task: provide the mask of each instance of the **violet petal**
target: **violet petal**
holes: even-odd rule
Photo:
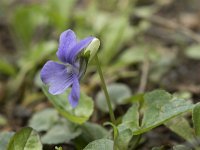
[[[69,99],[69,101],[72,107],[75,108],[78,104],[78,103],[80,96],[80,87],[78,77],[75,75],[74,74],[72,88],[70,93],[68,97]]]
[[[92,36],[88,37],[80,41],[71,49],[70,53],[67,58],[66,58],[69,63],[73,64],[76,60],[77,55],[85,48],[89,45],[94,38],[95,37],[90,37]]]
[[[59,45],[57,53],[56,53],[58,58],[60,58],[58,59],[64,63],[67,63],[66,57],[71,53],[71,49],[76,45],[77,41],[76,42],[76,37],[75,33],[71,30],[69,30],[71,29],[67,30],[62,33],[61,33],[59,41]]]
[[[41,71],[41,79],[45,84],[49,85],[49,93],[53,94],[54,95],[63,93],[72,83],[73,81],[73,74],[68,72],[66,66],[52,61],[48,61],[43,67]]]

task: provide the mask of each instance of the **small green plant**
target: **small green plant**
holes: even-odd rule
[[[173,150],[194,149],[199,149],[200,123],[200,103],[194,104],[188,99],[173,95],[164,90],[155,90],[138,94],[135,83],[140,77],[140,69],[147,69],[145,73],[150,83],[154,82],[161,87],[160,79],[177,61],[177,54],[181,53],[190,59],[199,60],[200,56],[198,43],[193,44],[191,39],[198,39],[198,35],[191,32],[184,27],[179,29],[181,34],[174,34],[172,39],[162,36],[167,42],[163,48],[158,41],[154,41],[148,37],[151,25],[155,22],[163,26],[162,19],[154,18],[152,14],[160,14],[160,6],[167,2],[160,0],[149,2],[154,5],[142,5],[146,0],[139,1],[131,0],[93,0],[84,2],[79,0],[53,0],[33,2],[1,0],[0,9],[0,17],[2,21],[0,25],[0,50],[4,44],[1,39],[4,35],[4,24],[8,24],[9,32],[5,34],[5,43],[10,43],[11,51],[6,49],[9,55],[13,52],[13,57],[7,59],[2,52],[0,56],[0,73],[3,80],[0,84],[0,102],[3,107],[6,102],[6,109],[11,107],[5,116],[0,114],[0,128],[10,123],[5,117],[16,111],[15,104],[25,107],[32,106],[46,97],[53,107],[40,110],[34,108],[26,128],[19,129],[18,121],[4,130],[14,129],[18,132],[0,132],[0,149],[17,150],[36,150],[52,148],[57,150],[66,149],[66,145],[78,150],[86,149],[105,150],[115,149],[120,150],[127,150],[139,149],[146,139],[146,134],[161,125],[166,127],[179,136],[186,142],[181,145],[170,145]],[[164,144],[151,149],[158,150],[168,149]],[[59,45],[58,43],[59,34],[67,28],[74,28],[61,33]],[[90,36],[79,41],[87,35],[98,35],[99,39]],[[175,50],[180,44],[182,52]],[[190,45],[185,47],[188,40]],[[10,33],[13,38],[8,38]],[[185,34],[190,36],[185,39]],[[180,16],[180,22],[184,22]],[[102,89],[98,87],[101,83]],[[43,70],[39,71],[43,65]]]
[[[59,47],[57,53],[56,53],[61,63],[59,63],[52,61],[48,61],[41,70],[41,79],[44,84],[42,88],[43,91],[57,111],[53,109],[49,109],[38,113],[33,116],[29,123],[29,127],[24,128],[16,133],[10,140],[7,150],[22,150],[26,149],[31,150],[42,150],[42,144],[59,144],[64,142],[73,140],[74,143],[79,143],[77,149],[92,150],[129,150],[136,149],[140,143],[142,138],[142,135],[156,127],[161,125],[165,125],[174,132],[186,139],[189,142],[195,145],[195,141],[197,142],[200,135],[200,104],[193,104],[189,101],[181,98],[178,98],[163,90],[155,90],[151,92],[136,95],[132,95],[129,88],[122,84],[114,84],[107,87],[104,78],[100,62],[97,55],[97,51],[100,45],[100,41],[96,38],[92,37],[88,37],[78,42],[75,34],[71,29],[61,33]],[[97,99],[104,103],[100,103],[96,106],[109,113],[111,122],[106,122],[104,125],[113,127],[109,130],[102,126],[87,121],[91,116],[94,111],[94,103],[92,99],[80,90],[80,80],[86,71],[88,64],[88,62],[93,59],[96,61],[96,65],[101,81],[103,91],[99,95]],[[114,111],[113,111],[117,104],[129,104],[129,108],[125,114],[116,118]],[[183,116],[183,114],[187,112],[192,112],[193,122],[193,130]],[[187,148],[183,145],[173,147],[174,150],[185,148]],[[41,136],[41,140],[37,132],[42,131],[47,132]],[[62,147],[55,147],[56,150],[62,150]],[[154,150],[156,149],[160,150],[164,147],[155,147]],[[180,128],[185,130],[184,131],[180,130]]]

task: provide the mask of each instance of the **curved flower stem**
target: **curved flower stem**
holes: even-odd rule
[[[94,58],[96,61],[97,68],[101,81],[102,88],[104,92],[106,99],[109,110],[109,112],[111,120],[112,123],[115,124],[115,118],[111,104],[111,102],[107,89],[103,75],[99,59],[98,58],[97,53]]]

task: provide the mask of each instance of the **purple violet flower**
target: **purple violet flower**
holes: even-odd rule
[[[43,67],[41,71],[41,79],[43,83],[48,85],[49,87],[49,92],[53,95],[55,95],[63,93],[68,87],[72,86],[71,92],[68,97],[70,103],[73,108],[77,106],[80,96],[80,88],[79,81],[86,69],[87,62],[82,58],[78,57],[81,51],[87,47],[91,42],[94,38],[95,37],[87,37],[82,40],[78,41],[77,41],[75,33],[71,30],[70,29],[65,31],[60,35],[58,51],[56,52],[57,56],[62,63],[58,63],[53,61],[48,61]]]

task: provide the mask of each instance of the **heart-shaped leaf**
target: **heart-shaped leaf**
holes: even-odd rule
[[[73,126],[69,124],[70,125],[65,124],[60,124],[56,125],[49,130],[43,137],[42,135],[41,141],[42,139],[42,143],[47,144],[58,144],[66,142],[68,142],[73,139],[77,137],[77,136],[81,134],[81,130],[79,129],[73,128],[76,126],[72,127]]]
[[[39,136],[36,131],[29,127],[25,127],[27,128],[24,128],[17,132],[11,139],[8,146],[7,150],[42,150],[42,144],[41,144]]]
[[[29,126],[38,131],[38,132],[41,131],[45,131],[47,130],[58,121],[59,117],[57,111],[55,109],[49,108],[44,110],[43,110],[39,112],[35,113],[29,122]]]
[[[69,120],[76,123],[81,124],[88,120],[91,115],[93,111],[93,100],[89,97],[83,93],[81,92],[78,106],[76,108],[72,108],[72,107],[69,103],[68,99],[68,95],[70,91],[70,89],[67,90],[64,94],[58,95],[53,95],[48,92],[48,88],[46,86],[42,86],[44,87],[42,88],[45,94],[54,106],[58,111],[58,112]]]
[[[156,90],[152,92],[150,92],[145,94],[143,98],[144,100],[141,106],[137,102],[133,104],[133,105],[127,112],[123,118],[123,119],[122,123],[118,126],[119,131],[122,130],[127,129],[127,128],[131,129],[134,135],[137,135],[150,130],[153,128],[158,126],[162,124],[170,119],[179,115],[185,112],[192,110],[194,106],[190,101],[185,100],[172,97],[170,94],[162,90]],[[143,115],[143,116],[142,120],[140,125],[139,123],[139,119],[138,115],[139,113]]]

